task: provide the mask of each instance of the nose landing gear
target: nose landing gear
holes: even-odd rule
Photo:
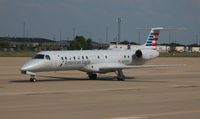
[[[36,75],[31,75],[30,82],[36,82]]]
[[[36,82],[36,73],[28,71],[26,71],[22,70],[21,73],[23,74],[30,75],[31,76],[30,81],[31,82]]]

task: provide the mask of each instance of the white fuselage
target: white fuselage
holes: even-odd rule
[[[158,51],[150,49],[143,49],[142,52],[142,57],[140,58],[135,57],[135,54],[136,50],[86,50],[66,51],[43,51],[36,54],[38,55],[42,55],[38,57],[40,58],[34,58],[30,60],[22,66],[21,70],[24,71],[36,72],[45,71],[53,71],[72,70],[78,70],[88,72],[107,73],[105,72],[115,71],[113,70],[101,71],[100,72],[99,67],[106,66],[114,67],[116,65],[127,65],[125,66],[132,65],[141,65],[145,63],[145,61],[149,60],[158,56],[159,55]]]
[[[21,68],[21,73],[31,75],[30,81],[35,83],[36,79],[36,73],[34,72],[49,71],[54,71],[73,70],[77,70],[87,72],[89,79],[94,79],[98,78],[96,73],[116,72],[117,76],[117,80],[121,80],[120,81],[125,79],[125,75],[124,75],[122,70],[124,69],[133,68],[157,67],[159,66],[151,65],[147,66],[143,65],[146,61],[150,60],[159,56],[159,52],[155,50],[154,50],[157,45],[159,31],[163,29],[162,27],[155,27],[157,28],[152,28],[147,39],[145,44],[138,47],[134,49],[126,50],[115,49],[109,50],[86,50],[64,51],[44,51],[37,53],[35,57],[24,64]]]

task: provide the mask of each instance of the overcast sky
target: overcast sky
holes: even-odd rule
[[[180,43],[184,43],[188,44],[196,42],[197,34],[200,40],[200,0],[0,0],[0,36],[6,36],[19,37],[23,36],[23,23],[26,22],[26,36],[31,37],[40,37],[53,39],[54,35],[58,41],[59,39],[59,33],[62,32],[62,39],[71,39],[73,36],[73,28],[77,29],[76,30],[76,34],[86,36],[87,38],[90,37],[96,41],[105,41],[106,33],[106,26],[109,30],[109,40],[113,41],[117,34],[117,23],[116,21],[117,17],[122,17],[122,40],[125,40],[138,42],[138,33],[139,31],[135,28],[147,28],[160,26],[164,27],[183,28],[187,28],[187,30],[179,31],[171,31],[171,41],[175,40]],[[160,39],[159,43],[169,42],[169,32],[165,31],[161,33]],[[145,31],[141,31],[141,44],[145,41],[148,33]]]

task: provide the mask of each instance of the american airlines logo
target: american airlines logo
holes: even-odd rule
[[[86,65],[91,63],[91,61],[90,60],[84,61],[86,60],[83,60],[79,61],[65,61],[64,64],[67,65],[74,65],[81,64]],[[62,65],[61,64],[61,66],[62,66]]]

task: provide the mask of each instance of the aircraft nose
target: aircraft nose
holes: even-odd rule
[[[27,62],[23,65],[22,65],[21,69],[22,73],[24,71],[36,71],[41,68],[42,64],[42,61],[36,60],[31,60]]]
[[[27,64],[26,62],[23,66],[22,64],[21,71],[27,71],[33,68],[30,67],[32,66],[27,65]]]

